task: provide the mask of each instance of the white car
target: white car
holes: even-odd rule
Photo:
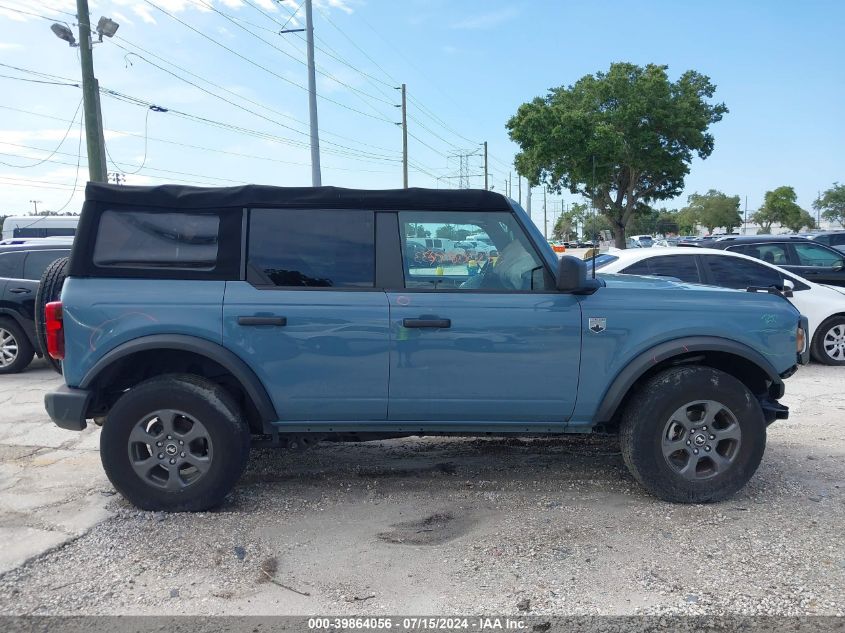
[[[811,355],[816,361],[830,365],[845,365],[845,288],[817,284],[771,264],[737,253],[723,250],[699,248],[678,248],[674,249],[645,249],[617,250],[599,255],[596,259],[596,270],[602,274],[617,273],[672,277],[682,281],[744,290],[752,286],[763,288],[774,286],[780,289],[791,287],[792,295],[789,299],[802,314],[808,318]]]

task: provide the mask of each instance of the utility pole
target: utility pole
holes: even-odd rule
[[[531,202],[531,189],[530,184],[526,180],[526,209],[530,219],[532,215]]]
[[[548,241],[548,226],[547,203],[547,189],[548,188],[544,187],[543,192],[544,193],[543,200],[543,205],[544,227],[544,236]]]
[[[522,179],[520,175],[518,175],[518,201],[521,207],[522,203],[522,188],[521,183]],[[529,210],[529,216],[530,214],[530,208]]]
[[[512,198],[512,172],[509,172],[508,179],[508,192],[509,190],[508,196]]]
[[[79,34],[79,46],[81,66],[83,99],[87,154],[89,170],[89,180],[95,182],[107,182],[107,177],[102,120],[99,97],[99,86],[94,74],[90,18],[87,0],[77,0],[77,14]]]
[[[743,234],[747,234],[747,229],[748,229],[747,225],[748,219],[747,220],[748,212],[748,205],[747,194],[745,197],[744,218]]]
[[[402,134],[403,132],[403,186],[406,190],[409,186],[408,177],[408,147],[407,124],[407,112],[406,89],[406,85],[404,82],[401,86]]]
[[[306,34],[309,102],[310,120],[310,141],[312,176],[312,186],[317,187],[321,186],[321,172],[318,125],[316,85],[314,54],[314,41],[312,7],[312,0],[304,0],[306,17]],[[77,0],[82,3],[88,0]],[[403,98],[404,96],[404,85],[403,87]]]
[[[486,140],[483,144],[484,168],[484,189],[487,190],[489,189],[488,184],[488,145]]]
[[[34,215],[38,215],[38,210],[37,205],[43,201],[37,200],[30,200],[30,204],[31,202],[34,206]]]

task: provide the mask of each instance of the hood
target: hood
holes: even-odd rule
[[[823,284],[818,284],[820,285],[831,290],[833,290],[841,294],[845,295],[845,287],[831,286],[833,285]]]

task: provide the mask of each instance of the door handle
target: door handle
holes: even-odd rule
[[[13,288],[8,291],[13,294],[22,294],[27,293],[25,294],[31,293],[31,289],[23,288]]]
[[[274,316],[238,316],[238,324],[244,326],[260,326],[264,325],[281,326],[285,326],[287,322],[286,317]]]
[[[451,328],[451,319],[426,318],[420,318],[416,319],[410,318],[405,318],[403,321],[403,327],[408,328]]]

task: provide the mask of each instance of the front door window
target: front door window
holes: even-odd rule
[[[406,287],[410,288],[517,292],[522,291],[547,292],[554,289],[554,282],[527,236],[511,214],[498,212],[400,212],[399,217],[402,240]]]

